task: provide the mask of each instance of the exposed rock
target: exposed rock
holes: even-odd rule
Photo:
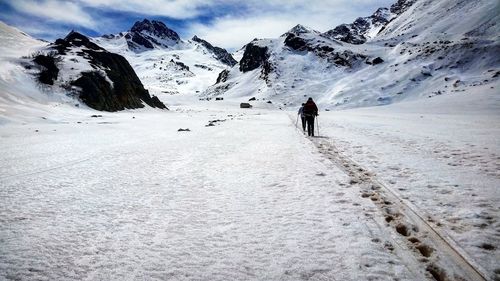
[[[157,97],[149,95],[148,91],[144,89],[143,85],[126,59],[118,54],[111,53],[91,42],[88,38],[81,34],[72,31],[65,39],[57,39],[55,43],[50,45],[50,49],[58,50],[53,59],[58,59],[62,61],[62,57],[71,50],[78,48],[76,52],[83,60],[87,60],[95,70],[83,72],[79,78],[68,83],[79,88],[78,94],[80,99],[90,107],[97,110],[112,111],[144,107],[143,102],[153,107],[165,109],[166,107]],[[34,61],[40,64],[47,68],[47,62],[39,59]],[[52,75],[46,84],[52,84],[57,76]]]
[[[216,83],[217,84],[222,83],[227,81],[229,73],[229,70],[224,70],[220,72],[217,78]]]
[[[240,108],[252,108],[252,105],[248,103],[240,103]]]
[[[293,33],[289,33],[285,39],[284,44],[289,47],[295,50],[300,51],[305,51],[310,50],[309,45],[308,47],[308,42],[304,39],[298,36]]]
[[[398,0],[395,4],[391,5],[390,9],[391,13],[393,13],[397,15],[401,14],[404,12],[416,2],[418,0]]]
[[[40,82],[44,84],[53,85],[55,80],[56,80],[59,72],[59,70],[56,64],[56,60],[55,56],[47,55],[37,55],[33,61],[37,64],[41,66],[41,70],[38,76],[39,83]]]
[[[251,71],[259,67],[268,61],[269,57],[268,50],[267,46],[262,47],[255,45],[251,42],[246,45],[244,53],[242,59],[241,59],[239,68],[241,72],[246,72]]]
[[[380,8],[374,13],[368,17],[360,17],[356,19],[353,23],[349,24],[342,24],[322,34],[325,37],[331,39],[338,40],[352,44],[362,44],[366,42],[369,37],[369,33],[374,30],[379,31],[383,29],[390,21],[393,16],[390,10],[386,8]]]
[[[139,51],[144,48],[147,49],[154,49],[156,44],[156,46],[167,47],[177,44],[180,40],[179,35],[174,31],[168,28],[163,22],[154,20],[150,22],[147,18],[142,21],[138,21],[134,24],[129,32],[125,36],[129,49]]]
[[[179,41],[180,39],[179,35],[174,31],[168,28],[163,22],[154,20],[150,21],[147,19],[145,19],[141,22],[137,21],[132,27],[130,31],[137,33],[144,33],[149,35],[153,35],[159,38],[164,39],[170,39],[174,41]]]
[[[217,60],[221,61],[223,63],[232,67],[233,66],[237,64],[237,61],[233,58],[231,54],[228,53],[225,49],[211,45],[210,43],[200,38],[195,35],[192,39],[192,40],[201,44],[208,50],[213,53]]]

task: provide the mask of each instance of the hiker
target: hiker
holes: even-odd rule
[[[314,120],[317,115],[318,117],[318,109],[312,98],[310,97],[305,104],[302,111],[305,117],[307,125],[308,136],[314,136]]]
[[[303,110],[305,103],[302,103],[302,104],[298,111],[298,116],[299,114],[301,119],[303,131],[304,133],[306,129],[306,121],[305,116],[303,112]]]

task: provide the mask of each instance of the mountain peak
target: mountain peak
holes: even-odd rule
[[[217,60],[218,60],[230,66],[234,66],[237,62],[232,56],[232,55],[228,53],[225,49],[218,47],[214,46],[205,40],[195,35],[194,35],[191,40],[195,42],[199,43],[205,47],[208,50],[213,53]]]
[[[286,31],[285,35],[291,34],[298,35],[306,33],[310,33],[314,32],[314,30],[308,27],[304,26],[300,24],[298,24],[292,28],[287,32]]]
[[[149,35],[153,35],[159,38],[164,39],[170,39],[174,41],[179,41],[180,39],[179,35],[174,31],[166,26],[163,22],[154,20],[151,21],[147,19],[142,20],[144,21],[139,21],[135,22],[130,31],[138,33],[145,33]]]

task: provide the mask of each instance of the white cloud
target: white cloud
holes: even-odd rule
[[[58,22],[77,24],[81,26],[93,29],[96,27],[96,23],[89,14],[86,13],[80,6],[75,3],[66,1],[48,0],[39,1],[29,0],[18,0],[10,2],[12,7],[19,12],[25,13],[44,18],[51,21]]]
[[[195,0],[149,0],[145,1],[135,0],[78,0],[80,4],[91,7],[111,9],[114,10],[128,12],[132,12],[146,15],[157,16],[163,16],[178,19],[189,19],[197,16],[202,12],[201,9],[206,6],[210,6],[216,4],[217,1]]]

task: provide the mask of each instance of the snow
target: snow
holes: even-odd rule
[[[155,49],[139,52],[129,51],[124,35],[111,39],[100,37],[92,39],[95,43],[111,52],[117,53],[125,57],[130,63],[143,83],[152,95],[157,95],[161,100],[163,96],[191,94],[199,93],[215,83],[218,75],[221,71],[229,67],[216,59],[212,53],[199,43],[190,40],[186,41],[181,41],[174,45],[170,44],[170,48],[156,47]],[[180,69],[175,63],[170,63],[171,60],[182,63],[189,67],[189,71]]]
[[[310,142],[295,130],[293,122],[284,112],[257,107],[251,110],[237,110],[237,103],[227,103],[202,103],[197,106],[180,106],[170,113],[146,110],[107,114],[100,118],[68,118],[58,123],[32,123],[25,125],[7,125],[0,128],[2,156],[0,160],[1,180],[0,236],[2,240],[0,263],[2,278],[90,280],[100,279],[251,280],[302,279],[333,280],[386,279],[396,275],[402,280],[423,279],[425,271],[415,266],[416,258],[401,256],[393,234],[377,224],[370,202],[358,199],[359,189],[349,186],[347,176],[323,159]],[[226,119],[213,127],[205,127],[209,120]],[[192,132],[177,132],[177,128],[190,128]],[[387,251],[387,245],[394,245],[395,251]]]
[[[23,68],[28,59],[19,58],[44,49],[46,43],[33,39],[0,22],[0,234],[0,279],[12,280],[432,280],[437,279],[470,280],[499,279],[500,210],[500,103],[497,56],[498,28],[488,20],[497,19],[492,2],[480,1],[421,1],[393,21],[385,34],[366,44],[355,46],[317,37],[313,32],[300,35],[342,51],[347,50],[385,59],[381,65],[359,65],[352,69],[334,67],[311,53],[293,51],[283,47],[283,38],[257,40],[255,44],[269,47],[271,61],[278,71],[263,81],[260,68],[243,74],[236,66],[229,70],[229,80],[198,95],[214,83],[218,73],[226,68],[193,42],[183,42],[175,49],[158,49],[140,53],[128,52],[125,40],[93,39],[106,49],[125,55],[146,87],[170,107],[170,112],[149,108],[111,113],[96,112],[54,87],[40,87],[34,79],[35,70]],[[296,106],[312,95],[320,107],[318,138],[306,138],[296,126]],[[461,27],[450,25],[452,17],[462,14],[463,7],[482,9],[466,22],[474,31],[467,41],[454,33]],[[70,54],[58,84],[90,65]],[[426,55],[416,53],[431,41],[450,39],[450,49]],[[449,17],[435,12],[425,22],[421,16],[428,7],[451,10]],[[239,104],[251,97],[257,97],[252,109],[239,109]],[[199,101],[200,97],[224,96],[224,101]],[[190,70],[180,70],[171,60],[186,64]],[[463,47],[473,42],[478,50]],[[408,38],[396,34],[405,30]],[[457,58],[467,59],[458,65]]]

